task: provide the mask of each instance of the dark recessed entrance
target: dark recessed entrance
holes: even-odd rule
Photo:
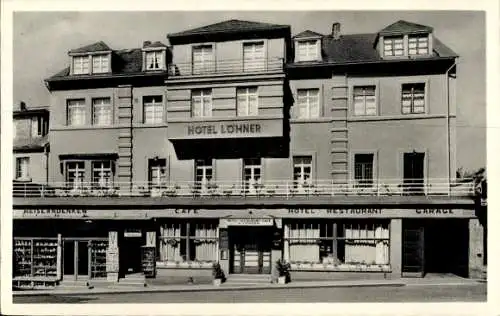
[[[269,274],[271,271],[271,247],[272,245],[273,231],[272,227],[230,227],[228,230],[229,234],[230,260],[230,273],[261,274]]]

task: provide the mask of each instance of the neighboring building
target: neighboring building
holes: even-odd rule
[[[231,20],[168,35],[171,47],[146,41],[143,50],[113,51],[102,42],[69,52],[72,66],[46,81],[52,95],[49,176],[52,192],[49,197],[15,200],[14,234],[19,239],[32,237],[61,238],[56,278],[91,278],[104,275],[113,280],[145,270],[145,246],[151,247],[158,277],[209,275],[212,262],[219,261],[227,274],[251,273],[270,274],[278,257],[292,263],[293,279],[323,277],[334,278],[341,272],[371,273],[371,277],[422,276],[430,272],[448,272],[470,277],[482,249],[470,248],[472,237],[468,229],[476,224],[472,184],[457,185],[455,179],[456,54],[436,38],[431,27],[399,21],[374,34],[343,35],[337,22],[328,36],[307,30],[292,37],[290,26]],[[50,228],[35,224],[51,218]]]
[[[48,108],[36,107],[32,107],[28,108],[24,102],[21,102],[18,108],[13,111],[13,145],[14,163],[13,178],[16,183],[29,183],[42,184],[48,181],[47,175],[48,157],[49,150],[47,133],[48,135],[49,112]]]

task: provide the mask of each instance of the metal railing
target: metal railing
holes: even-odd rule
[[[201,62],[195,62],[171,64],[169,67],[169,77],[203,75],[226,74],[249,73],[258,73],[283,70],[284,66],[284,59],[276,57],[276,58],[255,59],[249,60],[240,59],[228,60],[213,60]]]
[[[147,182],[115,183],[109,187],[100,187],[94,183],[81,182],[76,185],[65,183],[36,184],[14,182],[13,191],[13,197],[103,197],[107,196],[170,197],[271,197],[276,196],[286,198],[297,196],[401,196],[410,195],[433,196],[454,196],[458,197],[472,196],[476,193],[473,181],[468,179],[450,182],[446,179],[431,179],[421,180],[381,179],[372,183],[360,183],[356,181],[345,181],[341,182],[329,180],[315,180],[303,182],[288,180],[273,180],[260,183],[251,183],[230,181],[182,182],[172,181],[168,183],[155,184]]]

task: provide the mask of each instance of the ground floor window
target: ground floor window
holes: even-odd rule
[[[161,226],[160,247],[160,261],[180,262],[201,261],[217,261],[217,244],[218,238],[217,234],[218,220],[213,221],[204,221],[200,222],[194,221],[191,222],[181,221],[166,223]]]
[[[284,240],[284,252],[286,260],[299,263],[304,262],[310,263],[337,264],[345,263],[348,264],[372,264],[382,265],[389,264],[389,221],[385,220],[365,221],[361,220],[351,221],[325,221],[303,220],[301,221],[292,221],[285,223]]]

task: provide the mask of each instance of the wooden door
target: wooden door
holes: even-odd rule
[[[407,228],[403,230],[403,252],[402,275],[404,277],[423,277],[425,273],[425,269],[424,234],[424,227],[413,227],[411,228]]]

